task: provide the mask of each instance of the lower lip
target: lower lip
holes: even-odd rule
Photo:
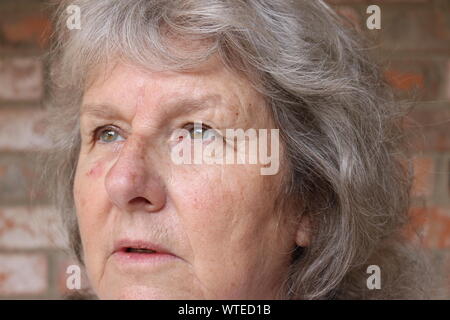
[[[118,251],[113,254],[115,260],[122,264],[159,264],[169,262],[176,258],[174,255],[166,253],[138,253],[132,252]]]

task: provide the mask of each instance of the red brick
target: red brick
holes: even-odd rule
[[[30,201],[41,202],[48,202],[48,196],[45,188],[39,188],[37,179],[40,172],[36,162],[37,153],[0,153],[0,204],[6,204],[29,203]]]
[[[403,72],[396,70],[387,70],[385,73],[386,78],[392,87],[399,90],[410,90],[416,88],[423,89],[424,85],[424,76],[418,73],[407,72]]]
[[[359,31],[361,31],[363,27],[363,24],[361,16],[359,12],[355,9],[349,6],[340,6],[336,8],[336,12],[341,16],[345,18],[344,20],[344,24],[348,25]]]
[[[399,99],[416,100],[434,100],[441,94],[445,75],[443,71],[446,64],[444,59],[437,60],[419,59],[392,59],[386,62],[387,66],[384,75],[388,83],[394,88]]]
[[[450,247],[450,207],[441,207],[432,206],[428,207],[418,207],[410,209],[411,222],[406,229],[407,236],[413,238],[417,233],[421,238],[421,242],[424,247],[437,249],[441,249]]]
[[[44,111],[31,108],[12,109],[0,109],[0,151],[31,151],[35,150],[46,149],[51,146],[51,139],[46,134],[46,116]]]
[[[0,256],[0,296],[7,297],[11,297],[19,295],[36,295],[46,293],[48,287],[47,264],[47,256],[40,254],[6,254],[2,253]]]
[[[450,108],[424,108],[422,109],[418,109],[412,112],[405,126],[410,144],[417,151],[431,152],[435,151],[440,152],[445,152],[450,151],[450,136],[449,132],[450,124]]]
[[[430,157],[422,156],[420,157],[416,157],[413,159],[414,171],[414,179],[412,188],[412,192],[413,196],[419,197],[424,196],[429,196],[432,194],[434,181],[434,159]]]
[[[445,21],[443,14],[439,8],[424,3],[411,6],[404,5],[400,6],[381,6],[382,23],[381,27],[382,31],[381,34],[382,46],[387,49],[411,51],[432,52],[447,52],[450,48],[450,24]]]
[[[35,58],[10,58],[0,60],[0,100],[7,100],[17,101],[26,100],[38,100],[41,98],[43,90],[43,74],[41,61]]]
[[[43,48],[47,46],[50,33],[51,35],[51,24],[48,17],[40,13],[29,13],[18,17],[17,16],[10,18],[4,16],[0,25],[0,30],[4,40],[6,41],[6,44],[14,46],[21,45],[31,45],[36,47]]]
[[[449,198],[450,200],[450,161],[449,159],[447,166],[448,164],[447,169],[446,175],[447,177],[447,195]]]
[[[23,207],[15,206],[13,207],[0,207],[0,248],[15,249],[28,249],[64,247],[65,243],[63,230],[57,212],[49,207]]]
[[[446,79],[445,83],[444,92],[445,97],[449,102],[450,100],[450,60],[448,60],[446,68]]]

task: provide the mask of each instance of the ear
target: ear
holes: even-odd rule
[[[298,224],[296,232],[296,236],[295,241],[296,239],[296,244],[301,247],[308,247],[310,243],[310,220],[308,216],[309,215],[304,214]]]

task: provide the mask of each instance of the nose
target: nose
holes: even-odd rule
[[[121,149],[115,163],[110,169],[106,175],[105,182],[105,187],[111,202],[122,211],[129,212],[141,211],[150,212],[156,212],[160,210],[164,207],[166,199],[166,193],[162,180],[156,172],[154,164],[155,160],[148,157],[148,150],[141,144],[132,141],[130,136]]]

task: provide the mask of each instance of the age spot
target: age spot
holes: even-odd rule
[[[96,178],[100,177],[102,174],[103,170],[103,166],[101,162],[96,162],[92,168],[88,171],[86,175],[89,177]]]

